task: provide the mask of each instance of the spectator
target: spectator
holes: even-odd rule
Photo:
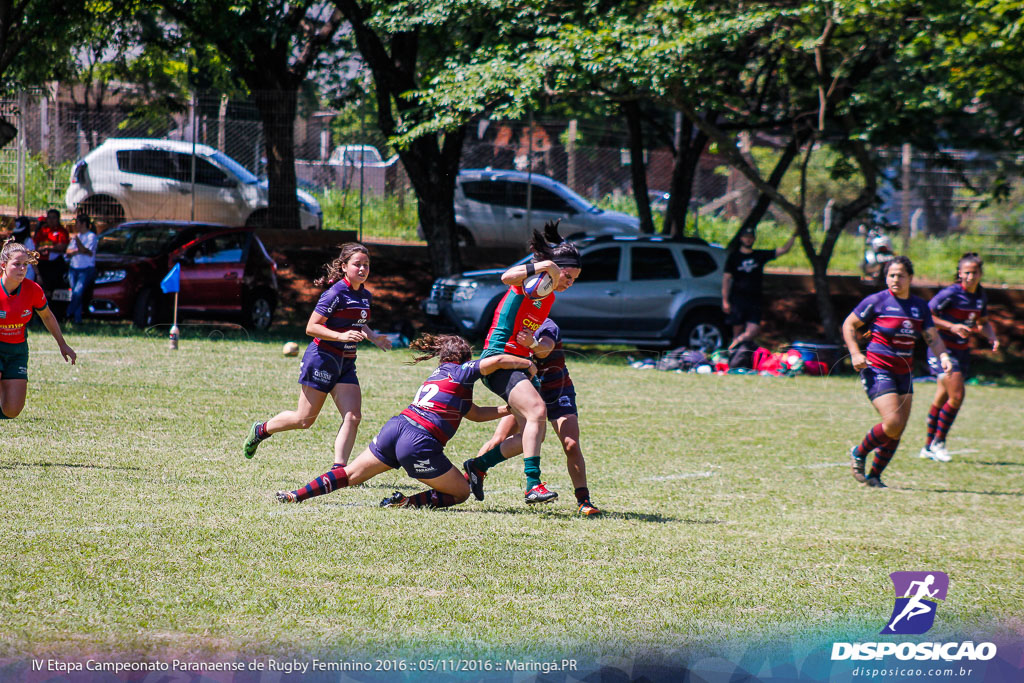
[[[726,323],[733,326],[733,339],[729,347],[730,350],[752,341],[759,332],[762,318],[762,291],[763,269],[766,263],[787,253],[792,249],[797,235],[795,231],[784,245],[775,249],[754,250],[753,246],[756,239],[756,230],[749,226],[739,233],[739,246],[731,251],[726,261],[722,284],[722,309],[726,316]]]
[[[61,222],[60,212],[55,209],[50,209],[36,232],[35,242],[42,256],[47,260],[56,260],[61,258],[70,241],[70,233]]]
[[[30,252],[35,251],[36,247],[33,239],[31,235],[31,229],[32,219],[27,216],[20,216],[15,221],[12,233],[15,242],[23,245]],[[25,279],[32,281],[36,281],[35,268],[33,265],[28,265]]]
[[[82,322],[83,304],[86,290],[90,287],[95,276],[95,253],[98,242],[98,236],[92,229],[92,224],[88,215],[83,213],[77,216],[75,224],[76,233],[70,240],[65,253],[69,263],[69,282],[71,286],[71,298],[67,311],[66,318],[77,324]]]

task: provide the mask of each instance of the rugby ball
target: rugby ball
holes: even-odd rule
[[[297,356],[299,351],[299,345],[295,342],[286,342],[282,349],[282,354],[285,356]]]
[[[525,280],[522,284],[525,294],[532,299],[542,299],[551,294],[554,290],[554,282],[549,274],[545,270],[532,275]]]

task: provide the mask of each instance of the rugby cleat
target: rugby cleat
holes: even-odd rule
[[[870,487],[883,489],[888,488],[881,480],[879,477],[875,476],[873,477],[868,477],[866,481],[866,485]]]
[[[581,516],[593,516],[602,514],[602,511],[597,508],[588,500],[578,505],[578,511]]]
[[[295,493],[290,491],[277,491],[276,496],[278,502],[283,503],[300,503]]]
[[[476,500],[480,501],[484,500],[484,494],[483,481],[487,474],[471,467],[472,459],[464,461],[463,466],[465,476],[471,488],[471,491]]]
[[[951,456],[947,449],[944,441],[934,441],[930,447],[930,458],[935,461],[942,462],[951,462]]]
[[[923,446],[918,456],[922,459],[931,459],[931,452],[929,446]]]
[[[252,459],[254,456],[261,441],[257,434],[257,428],[261,422],[257,421],[252,424],[248,437],[243,448],[243,452],[246,459]]]
[[[408,501],[408,498],[400,492],[396,491],[391,495],[380,502],[379,506],[383,508],[398,507],[405,507]]]
[[[866,482],[867,478],[865,475],[865,457],[857,454],[857,445],[851,448],[850,454],[852,474],[856,481],[862,483]]]
[[[544,482],[532,488],[525,492],[525,500],[526,504],[546,503],[554,501],[558,497],[558,493],[547,489]]]

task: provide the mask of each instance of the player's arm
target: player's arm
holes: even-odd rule
[[[847,346],[851,361],[855,370],[861,370],[865,368],[867,364],[865,355],[861,351],[857,335],[858,330],[865,324],[855,313],[851,312],[844,321],[842,327],[842,336]]]
[[[986,315],[978,320],[978,326],[987,339],[992,350],[995,351],[999,349],[999,342],[994,327]]]
[[[529,347],[534,355],[539,358],[545,358],[554,350],[555,344],[554,340],[546,336],[538,339],[529,331],[524,329],[518,332],[516,340],[520,345]]]
[[[76,363],[77,355],[73,349],[66,343],[56,317],[53,315],[48,306],[36,311],[44,325],[57,342],[61,354],[67,363],[69,360],[73,366]]]
[[[952,363],[946,348],[934,326],[923,329],[922,334],[926,342],[934,354],[939,358],[940,364],[944,372],[949,373],[952,369]]]
[[[481,375],[488,375],[499,369],[512,370],[521,370],[527,372],[531,378],[536,375],[537,369],[535,364],[529,359],[509,354],[498,354],[500,355],[490,356],[480,361],[479,366]]]
[[[313,312],[308,320],[306,330],[307,335],[321,340],[339,342],[359,342],[368,337],[364,331],[357,329],[342,331],[331,330],[326,326],[327,318],[317,312]]]
[[[783,245],[775,249],[775,258],[779,258],[789,252],[793,247],[798,234],[798,230],[794,230],[787,242]]]
[[[946,320],[939,315],[941,308],[930,308],[934,324],[940,331],[950,333],[962,338],[966,338],[970,335],[971,331],[970,327],[961,323],[956,323]]]
[[[511,415],[509,407],[505,404],[495,407],[479,406],[473,403],[464,417],[470,421],[479,422],[484,422],[502,418]]]
[[[553,261],[547,260],[534,263],[530,263],[513,266],[503,273],[501,279],[505,285],[514,286],[520,285],[529,277],[537,272],[543,271],[548,273],[552,279],[553,283],[557,287],[561,275],[561,271]]]
[[[722,283],[722,308],[724,313],[729,314],[731,311],[731,307],[729,301],[733,277],[731,273],[727,272],[723,274]]]
[[[387,336],[378,333],[367,326],[363,326],[363,330],[368,340],[379,348],[385,351],[391,350],[392,346],[392,342]]]

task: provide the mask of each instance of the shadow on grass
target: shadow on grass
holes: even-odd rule
[[[1024,467],[1024,463],[1000,461],[995,462],[991,461],[969,460],[963,460],[962,462],[981,465],[1004,467]]]
[[[144,468],[136,466],[118,466],[75,463],[45,462],[28,463],[24,462],[12,462],[8,463],[0,463],[0,469],[10,469],[34,467],[88,468],[115,470],[140,471]]]
[[[462,507],[447,508],[453,512],[484,514],[513,515],[537,515],[562,518],[562,519],[581,517],[574,508],[564,508],[546,509],[535,507],[513,507],[498,509],[477,509]],[[672,523],[695,524],[723,524],[724,520],[704,519],[700,520],[690,519],[682,519],[674,517],[648,513],[620,512],[611,512],[605,511],[594,519],[598,520],[623,520],[665,524]]]
[[[921,492],[934,493],[945,493],[968,494],[994,496],[1024,497],[1024,492],[1002,491],[981,491],[962,489],[936,489],[901,486],[892,488],[897,491]]]

